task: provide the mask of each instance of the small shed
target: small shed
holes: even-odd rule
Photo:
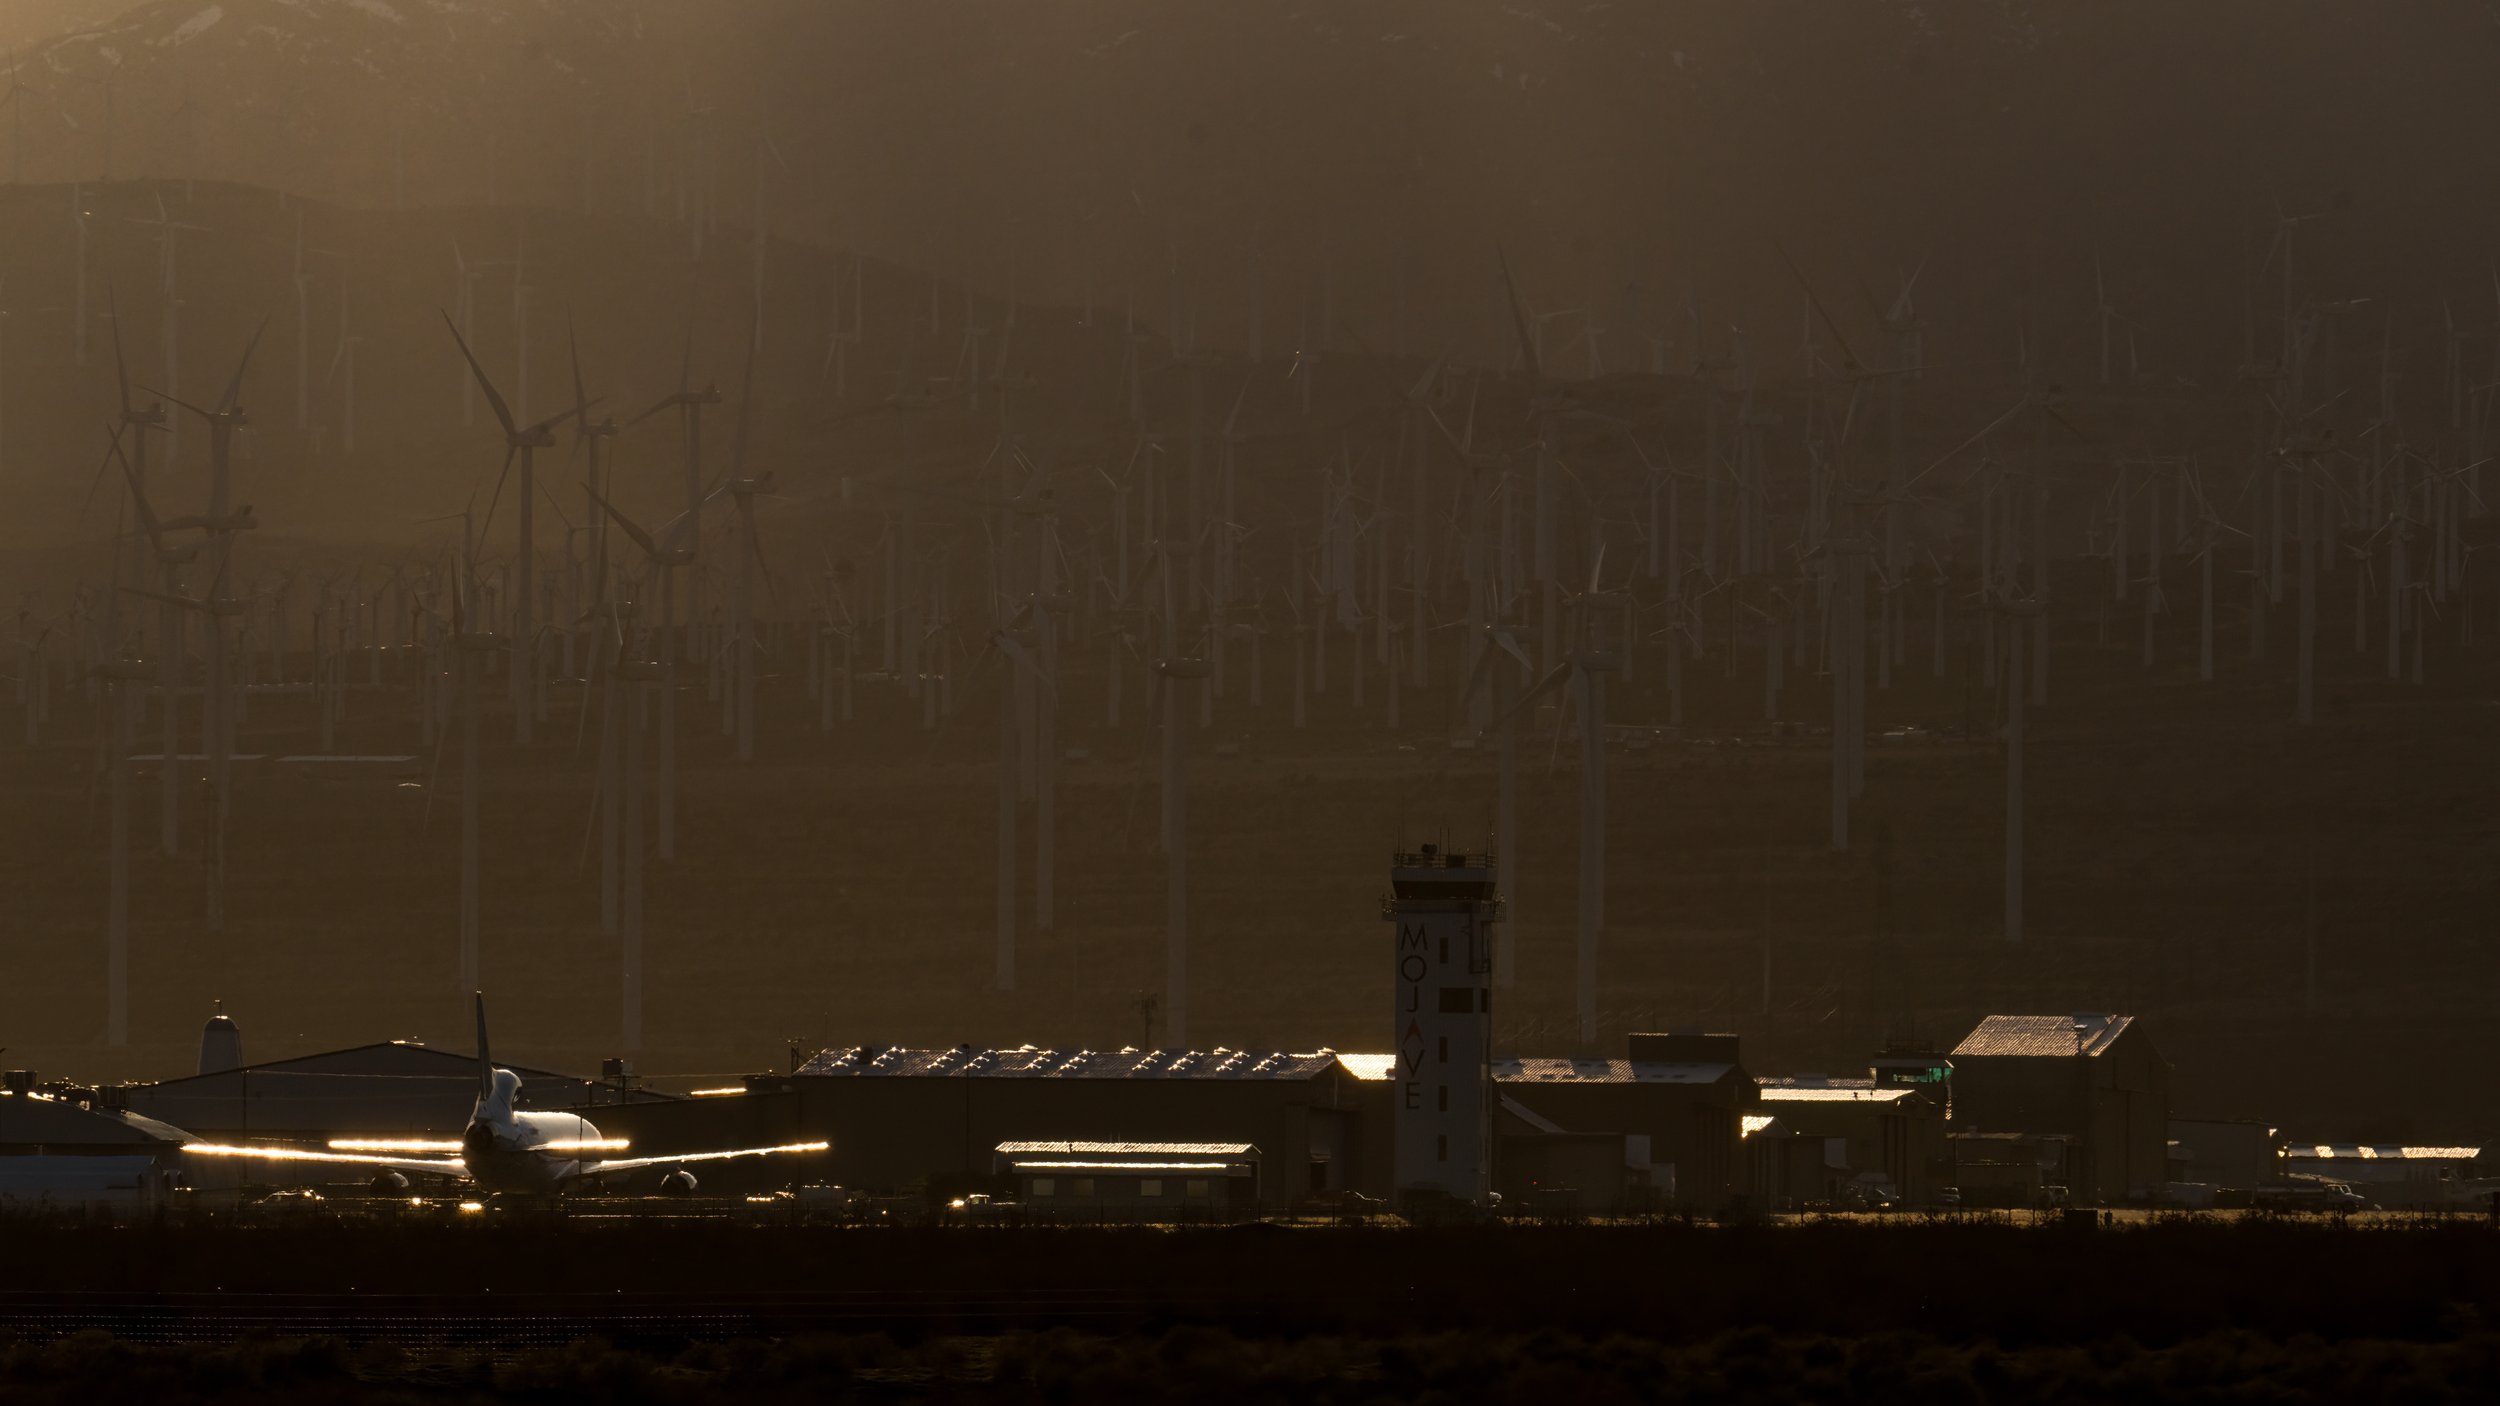
[[[1027,1215],[1034,1219],[1148,1222],[1237,1219],[1258,1213],[1261,1153],[1249,1143],[1021,1140],[996,1143],[993,1162],[997,1174],[1012,1179]]]

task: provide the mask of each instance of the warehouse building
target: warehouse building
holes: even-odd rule
[[[390,1041],[126,1087],[129,1109],[215,1141],[317,1141],[329,1137],[458,1133],[466,1124],[478,1094],[478,1065],[473,1052],[436,1049],[409,1041]],[[665,1098],[620,1081],[606,1082],[497,1061],[521,1077],[521,1108],[561,1109]]]
[[[2390,1210],[2486,1210],[2495,1187],[2494,1176],[2500,1174],[2500,1159],[2487,1160],[2483,1148],[2475,1146],[2292,1143],[2285,1151],[2284,1168],[2293,1175],[2345,1183],[2377,1206]]]
[[[1867,1203],[1884,1200],[1912,1206],[1933,1204],[1950,1174],[1945,1115],[1938,1085],[1802,1075],[1759,1079],[1759,1113],[1775,1116],[1791,1136],[1828,1143],[1820,1162],[1834,1174],[1832,1182],[1813,1198],[1829,1204]]]
[[[1332,1052],[1295,1053],[987,1049],[966,1046],[942,1050],[861,1047],[822,1051],[787,1078],[750,1081],[758,1092],[696,1111],[629,1113],[601,1124],[622,1129],[668,1123],[672,1138],[688,1112],[703,1120],[749,1115],[717,1130],[739,1138],[765,1135],[829,1140],[824,1173],[853,1188],[938,1191],[987,1185],[996,1174],[995,1152],[1003,1144],[1038,1142],[1237,1144],[1263,1149],[1257,1199],[1272,1208],[1351,1187],[1386,1186],[1386,1153],[1367,1169],[1357,1127],[1359,1083]]]
[[[1122,1143],[1079,1141],[1022,1141],[1002,1143],[993,1151],[995,1172],[1012,1180],[1021,1214],[1027,1219],[1076,1222],[1206,1220],[1233,1220],[1259,1212],[1259,1148],[1242,1143]]]
[[[1495,1185],[1509,1205],[1557,1202],[1587,1213],[1617,1213],[1659,1209],[1718,1210],[1747,1189],[1750,1179],[1740,1154],[1742,1119],[1758,1102],[1752,1077],[1743,1070],[1734,1034],[1631,1034],[1624,1059],[1513,1058],[1491,1061],[1497,1140]],[[1364,1080],[1367,1101],[1366,1138],[1380,1144],[1393,1096],[1395,1054],[1348,1054],[1339,1057]]]
[[[2014,1134],[2062,1140],[2065,1162],[2057,1178],[2078,1204],[2099,1204],[2152,1196],[2167,1182],[2170,1067],[2132,1016],[2091,1013],[2071,1015],[1993,1015],[1981,1021],[1950,1053],[1954,1134]]]
[[[30,1073],[12,1070],[0,1082],[0,1211],[125,1215],[158,1207],[180,1181],[182,1130],[114,1106],[115,1091],[39,1089]]]

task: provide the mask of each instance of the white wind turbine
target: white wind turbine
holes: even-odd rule
[[[607,603],[611,648],[605,664],[599,788],[594,820],[599,830],[602,853],[602,907],[606,933],[620,938],[621,1048],[631,1053],[641,1049],[643,1014],[645,820],[643,814],[643,747],[648,724],[648,691],[668,678],[667,668],[647,646],[631,590],[621,604],[612,597]],[[620,694],[625,701],[623,718],[617,717]]]
[[[1603,648],[1601,618],[1596,602],[1613,593],[1602,588],[1603,547],[1594,555],[1588,590],[1573,593],[1573,651],[1515,703],[1503,719],[1535,706],[1543,695],[1568,681],[1577,706],[1581,732],[1580,844],[1575,986],[1581,1046],[1592,1047],[1597,1043],[1597,975],[1604,921],[1606,808],[1605,785],[1605,676],[1618,668],[1617,656]],[[1559,748],[1562,715],[1557,711],[1555,742]]]
[[[2007,623],[2007,643],[2000,692],[2006,711],[2004,731],[2006,802],[2004,829],[2003,939],[2019,944],[2024,934],[2024,761],[2027,682],[2024,664],[2024,620],[2036,617],[2041,608],[2036,598],[2014,598],[2008,593],[1989,602],[1990,612]]]
[[[225,830],[230,807],[231,758],[235,699],[228,694],[226,620],[239,617],[248,604],[227,594],[234,535],[258,526],[249,506],[231,508],[231,455],[234,432],[250,423],[240,400],[243,380],[266,323],[253,334],[214,411],[204,410],[163,392],[149,391],[203,419],[210,430],[210,488],[207,512],[199,518],[176,520],[167,527],[199,527],[208,534],[215,562],[208,602],[179,602],[208,612],[206,683],[202,727],[205,753],[209,756],[215,799],[207,930],[212,934],[222,932]]]
[[[664,861],[675,857],[675,670],[680,657],[690,654],[691,637],[701,617],[699,583],[692,568],[702,543],[701,511],[706,495],[701,476],[703,409],[721,403],[722,397],[713,384],[697,389],[691,386],[691,342],[681,364],[680,388],[625,423],[627,429],[670,408],[680,410],[684,452],[685,512],[663,529],[669,540],[668,557],[660,578],[661,608],[656,653],[671,669],[671,682],[660,690],[658,717],[660,772],[657,787],[657,855]],[[687,580],[685,625],[672,643],[676,579],[682,574]]]
[[[104,763],[110,775],[110,822],[107,930],[107,1001],[106,1044],[118,1050],[128,1044],[129,892],[131,757],[138,711],[154,666],[125,652],[115,606],[121,587],[124,551],[117,531],[112,554],[112,587],[104,602],[107,634],[104,657],[91,669],[91,677],[103,682],[108,713],[109,754]],[[134,508],[139,507],[135,474],[119,451],[120,430],[115,427],[109,454],[119,460],[132,487]],[[170,775],[176,767],[169,755],[160,758],[160,768]]]
[[[668,700],[674,689],[674,657],[665,645],[672,625],[670,614],[674,594],[669,585],[670,574],[691,566],[695,559],[694,549],[686,543],[687,519],[681,517],[665,531],[669,537],[666,546],[618,510],[597,489],[589,489],[590,498],[615,525],[623,530],[642,554],[651,574],[657,576],[662,611],[651,651],[666,672],[660,687],[661,701],[657,719],[659,775],[656,779],[658,857],[666,861],[674,857],[671,804],[674,793],[675,746],[671,726],[674,714]]]
[[[1504,603],[1497,599],[1480,629],[1482,640],[1462,701],[1471,706],[1480,692],[1489,700],[1488,724],[1477,733],[1492,730],[1498,734],[1496,855],[1503,860],[1503,905],[1494,946],[1496,984],[1506,989],[1516,983],[1516,943],[1509,937],[1518,922],[1515,894],[1519,865],[1515,862],[1517,770],[1517,712],[1511,698],[1519,683],[1534,667],[1503,618],[1507,613]]]
[[[988,645],[1011,666],[1000,679],[997,840],[997,923],[994,988],[1002,992],[1016,989],[1017,812],[1019,801],[1019,757],[1029,746],[1019,699],[1029,692],[1055,701],[1055,686],[1039,660],[1046,620],[1029,605],[992,632]],[[1047,763],[1036,755],[1029,762],[1038,771]]]
[[[506,646],[482,608],[472,509],[434,520],[457,518],[461,523],[459,562],[451,577],[453,601],[447,641],[457,677],[463,754],[459,910],[459,989],[476,990],[481,958],[480,799],[479,690],[491,653]],[[447,733],[437,735],[433,770],[437,771]],[[434,788],[428,785],[428,812]]]
[[[523,427],[515,423],[514,413],[478,362],[447,312],[442,316],[507,440],[507,455],[487,512],[489,528],[502,490],[503,474],[509,472],[517,456],[520,472],[516,503],[518,540],[515,565],[513,638],[510,643],[510,685],[516,744],[527,745],[533,741],[535,658],[535,587],[536,556],[534,534],[536,499],[535,452],[554,446],[553,428],[572,418],[585,407],[569,407],[540,422]]]
[[[115,436],[114,457],[122,459],[150,554],[160,569],[156,584],[159,593],[168,597],[180,595],[180,568],[198,557],[199,543],[167,544],[143,495],[147,471],[147,432],[153,430],[170,433],[170,423],[161,404],[135,408],[121,340],[117,301],[108,291],[120,408],[119,428],[130,433],[132,452],[125,457],[119,450],[120,435]],[[162,856],[173,859],[178,852],[179,818],[179,769],[172,760],[178,749],[178,719],[184,628],[179,606],[159,603],[158,686],[160,700],[159,843]]]
[[[1188,851],[1184,736],[1179,686],[1209,677],[1207,662],[1195,654],[1185,655],[1179,630],[1177,576],[1190,549],[1165,539],[1154,543],[1162,599],[1160,648],[1153,665],[1162,731],[1162,782],[1164,809],[1161,843],[1166,862],[1167,973],[1165,1042],[1170,1048],[1188,1049],[1187,1022],[1187,855]]]

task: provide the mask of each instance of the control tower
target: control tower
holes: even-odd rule
[[[1494,927],[1500,911],[1493,855],[1446,852],[1427,844],[1418,852],[1393,855],[1392,896],[1382,902],[1382,917],[1394,925],[1393,1188],[1401,1204],[1437,1194],[1468,1205],[1487,1205],[1491,1198],[1491,1011]]]

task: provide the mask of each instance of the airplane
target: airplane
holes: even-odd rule
[[[331,1140],[327,1151],[199,1142],[184,1144],[181,1152],[201,1156],[316,1163],[376,1169],[377,1181],[410,1175],[453,1178],[493,1194],[550,1198],[585,1181],[662,1165],[673,1168],[662,1181],[662,1190],[686,1192],[696,1189],[696,1177],[682,1164],[764,1156],[815,1153],[830,1149],[824,1141],[641,1157],[604,1156],[628,1149],[626,1140],[605,1138],[591,1121],[570,1113],[521,1111],[515,1107],[522,1082],[514,1072],[493,1066],[489,1052],[483,994],[476,994],[479,1094],[465,1131],[458,1140],[346,1138]]]

